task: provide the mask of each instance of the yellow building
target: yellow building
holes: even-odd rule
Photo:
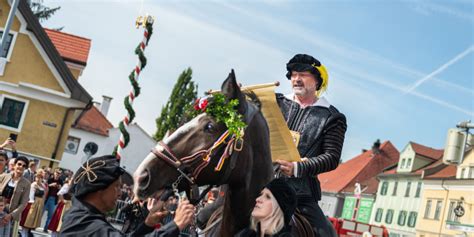
[[[17,134],[17,149],[20,154],[40,162],[40,166],[56,166],[62,155],[71,124],[77,112],[91,105],[92,98],[76,80],[84,68],[85,64],[83,53],[55,47],[48,34],[55,34],[51,31],[47,34],[31,11],[26,0],[21,0],[16,13],[8,35],[6,48],[2,53],[0,60],[0,140],[2,142],[12,134]],[[10,10],[10,1],[0,0],[0,25],[4,27]],[[90,39],[87,50],[86,61],[90,45]],[[0,28],[2,35],[4,29]]]
[[[462,163],[457,166],[440,164],[437,166],[425,171],[424,176],[424,191],[422,197],[422,203],[419,210],[418,221],[416,226],[417,236],[474,236],[474,149],[469,150],[471,151],[466,152]]]

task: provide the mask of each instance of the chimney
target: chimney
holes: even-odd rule
[[[108,96],[102,95],[103,99],[100,107],[100,111],[106,118],[107,116],[107,115],[110,105],[111,101],[113,98]]]
[[[381,150],[380,149],[381,142],[380,144],[380,139],[377,139],[374,143],[372,147],[372,152],[374,155],[379,154],[380,154]]]

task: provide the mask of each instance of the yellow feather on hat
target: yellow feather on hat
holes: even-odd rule
[[[319,98],[323,92],[327,90],[328,82],[328,74],[326,69],[324,65],[317,66],[314,62],[312,65],[312,66],[318,70],[320,74],[322,81],[322,83],[319,90],[317,92],[316,90],[316,94]]]

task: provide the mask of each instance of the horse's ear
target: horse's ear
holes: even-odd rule
[[[245,97],[241,91],[239,86],[236,80],[235,74],[233,69],[232,69],[227,78],[223,83],[221,87],[222,92],[229,100],[234,99],[238,99],[239,101],[238,111],[241,115],[245,113],[245,105],[246,105],[245,101]]]

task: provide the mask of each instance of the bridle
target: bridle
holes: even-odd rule
[[[230,160],[230,165],[224,172],[223,178],[217,185],[223,184],[227,182],[235,166],[237,158],[243,148],[244,143],[245,131],[241,131],[241,137],[238,138],[227,130],[207,149],[200,150],[191,155],[184,157],[177,157],[167,144],[162,141],[159,142],[157,147],[155,147],[150,151],[155,157],[162,160],[171,167],[176,170],[179,174],[178,178],[172,183],[172,189],[177,192],[179,183],[184,179],[189,183],[190,190],[189,191],[190,195],[189,199],[192,204],[198,204],[206,194],[213,186],[212,184],[199,195],[199,190],[196,181],[202,170],[208,166],[216,153],[216,152],[224,147],[224,151],[220,157],[219,161],[214,169],[216,172],[220,172],[226,160]],[[250,123],[259,110],[255,105],[246,101],[247,107],[244,119],[246,124]],[[191,166],[194,162],[199,162],[194,171],[190,172]]]
[[[236,138],[235,135],[230,135],[229,131],[227,130],[218,138],[210,148],[198,151],[189,156],[178,158],[170,148],[162,140],[158,144],[161,149],[153,148],[151,151],[156,157],[166,162],[171,167],[175,169],[180,175],[176,181],[172,185],[173,189],[177,189],[179,182],[184,178],[192,185],[194,185],[202,170],[208,166],[215,152],[225,146],[224,152],[222,154],[218,163],[214,169],[216,171],[221,171],[224,162],[231,156],[242,150],[243,146],[243,138]],[[191,165],[197,161],[199,163],[193,172],[189,172]]]

